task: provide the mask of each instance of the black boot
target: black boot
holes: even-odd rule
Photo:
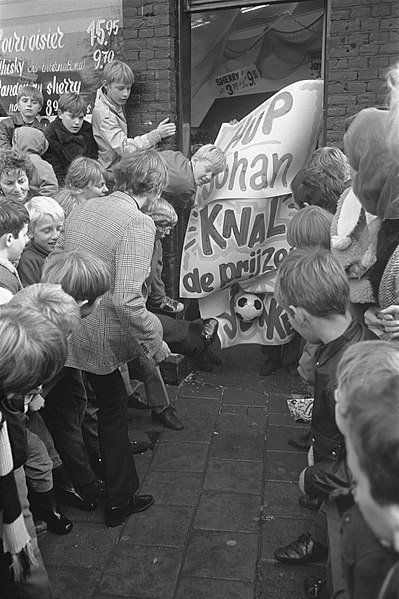
[[[65,467],[62,465],[52,470],[53,471],[54,491],[57,499],[60,503],[74,507],[82,511],[93,511],[98,506],[98,499],[86,497],[80,494],[74,487],[66,471]]]
[[[46,522],[48,530],[57,534],[62,535],[66,534],[72,531],[73,523],[61,513],[59,511],[56,504],[54,489],[44,492],[29,491],[29,497],[30,507],[34,518]]]

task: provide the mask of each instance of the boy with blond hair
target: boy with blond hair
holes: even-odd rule
[[[112,167],[118,162],[125,152],[131,152],[154,147],[162,140],[175,134],[176,128],[175,123],[169,123],[169,118],[164,119],[156,128],[148,133],[131,138],[128,134],[125,106],[130,95],[132,86],[134,82],[134,74],[127,64],[118,60],[114,60],[106,64],[103,73],[102,86],[99,90],[92,117],[93,133],[98,146],[99,162],[112,176]]]
[[[291,326],[308,342],[321,345],[316,354],[316,362],[313,411],[311,425],[311,447],[309,457],[309,466],[301,473],[299,482],[301,490],[305,493],[300,502],[302,506],[314,509],[315,500],[327,500],[332,492],[348,488],[350,484],[345,458],[345,448],[344,439],[337,426],[334,413],[335,409],[334,390],[336,383],[336,371],[338,362],[347,346],[366,339],[374,339],[375,335],[360,323],[353,320],[348,310],[349,302],[349,286],[345,272],[335,257],[328,250],[294,250],[287,256],[279,267],[275,289],[275,295],[278,302],[287,312]],[[275,559],[287,563],[305,563],[315,561],[325,554],[325,547],[316,539],[314,530],[303,535],[288,545],[275,550]]]
[[[44,132],[49,144],[49,148],[42,157],[52,165],[56,175],[60,187],[63,185],[69,166],[74,159],[80,156],[85,156],[96,159],[98,155],[98,148],[93,136],[92,125],[85,118],[87,111],[87,105],[85,101],[78,93],[71,92],[60,95],[58,106],[58,115],[55,120],[51,122]]]
[[[11,115],[0,122],[0,150],[11,150],[14,132],[20,127],[32,127],[43,131],[45,127],[37,117],[43,105],[43,96],[39,89],[33,86],[25,85],[19,88],[17,96],[17,104],[18,112]]]
[[[26,286],[40,282],[43,265],[46,258],[54,248],[64,225],[64,212],[61,206],[53,198],[41,196],[36,196],[27,202],[25,206],[29,214],[30,222],[28,228],[28,234],[30,240],[21,257],[17,269],[23,286]]]

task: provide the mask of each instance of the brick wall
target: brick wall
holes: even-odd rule
[[[383,105],[386,97],[384,79],[387,67],[399,60],[399,2],[395,0],[331,0],[331,13],[329,47],[327,54],[327,74],[328,82],[327,105],[327,140],[329,144],[342,146],[345,119],[367,106]]]
[[[136,79],[127,107],[128,131],[131,136],[144,133],[156,127],[160,121],[167,117],[174,121],[176,120],[176,90],[175,39],[176,19],[174,3],[169,0],[156,0],[152,3],[147,3],[143,0],[123,0],[124,42],[123,52],[125,60],[133,70]]]

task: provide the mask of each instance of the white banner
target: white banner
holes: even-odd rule
[[[297,82],[281,90],[235,125],[223,124],[215,144],[226,152],[228,168],[205,186],[199,188],[188,224],[182,256],[180,296],[200,299],[201,314],[205,317],[211,316],[219,318],[219,335],[224,346],[242,343],[283,344],[290,340],[291,332],[286,315],[276,304],[272,296],[277,267],[289,250],[286,235],[287,224],[296,210],[290,195],[290,182],[306,162],[317,144],[321,129],[323,81],[319,80]],[[240,308],[237,301],[244,292],[257,293],[264,306],[262,312],[253,306],[256,298],[247,297],[245,308]]]

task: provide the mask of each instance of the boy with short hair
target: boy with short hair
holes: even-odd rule
[[[134,74],[127,64],[118,60],[114,60],[106,64],[103,73],[102,86],[95,104],[92,117],[93,133],[98,146],[99,162],[112,176],[112,169],[125,152],[131,152],[156,146],[161,140],[174,135],[176,128],[175,123],[169,123],[169,118],[165,119],[153,130],[148,133],[132,138],[128,137],[125,106],[130,95],[132,86],[134,82]]]
[[[36,312],[14,309],[5,306],[0,308],[0,353],[2,357],[0,403],[1,412],[0,433],[7,429],[12,451],[11,456],[9,442],[6,456],[4,443],[1,447],[2,465],[0,527],[1,532],[0,551],[0,577],[2,597],[9,599],[16,597],[40,597],[50,599],[54,597],[37,542],[35,528],[29,506],[24,468],[27,454],[27,448],[23,419],[18,420],[15,427],[9,424],[9,406],[16,394],[26,396],[36,392],[37,387],[57,374],[62,367],[66,358],[67,346],[64,336],[55,325]],[[8,483],[12,483],[15,478],[18,497],[15,493]],[[7,472],[3,472],[4,464],[8,464]]]
[[[36,196],[27,202],[25,206],[30,216],[30,221],[28,229],[28,234],[30,238],[29,243],[22,254],[17,269],[23,286],[25,286],[40,282],[43,265],[46,258],[54,248],[60,234],[63,229],[64,221],[64,213],[62,208],[53,198],[41,196]]]
[[[161,155],[167,167],[168,175],[168,181],[162,193],[162,197],[171,203],[174,208],[181,212],[181,207],[190,208],[193,202],[197,188],[209,183],[215,176],[226,169],[226,155],[221,149],[212,144],[206,144],[198,149],[190,160],[180,152],[170,150],[162,151]],[[163,258],[162,245],[159,243],[158,254],[158,265],[151,285],[148,303],[148,308],[156,313],[163,313],[167,315],[177,314],[184,309],[184,304],[166,295],[165,286],[161,277],[163,265]],[[183,217],[180,221],[180,233],[179,237],[182,244],[187,223]]]
[[[37,118],[43,104],[43,97],[41,92],[35,87],[28,85],[24,85],[19,88],[17,96],[17,107],[19,112],[15,113],[4,119],[0,123],[0,149],[5,150],[11,150],[14,131],[18,128],[23,126],[32,127],[43,131],[45,127]]]
[[[10,200],[0,198],[0,304],[6,303],[23,287],[20,280],[17,270],[13,264],[19,260],[25,246],[28,241],[28,231],[29,215],[25,207]]]
[[[353,494],[356,505],[345,514],[342,521],[342,538],[341,551],[345,597],[352,599],[367,599],[397,597],[399,585],[398,571],[399,553],[399,477],[398,451],[399,439],[399,349],[395,344],[382,341],[360,343],[347,349],[340,360],[337,371],[338,385],[335,395],[337,424],[345,436],[348,464],[353,480]],[[341,589],[334,588],[337,597]]]
[[[275,289],[276,300],[286,310],[291,325],[306,341],[320,345],[316,355],[316,362],[313,411],[311,425],[311,448],[309,458],[310,464],[300,475],[300,488],[306,494],[301,499],[300,505],[314,509],[315,500],[327,499],[333,491],[348,489],[350,482],[345,461],[345,448],[344,439],[337,426],[335,419],[335,409],[334,390],[336,383],[336,371],[338,362],[347,346],[366,339],[375,339],[375,335],[359,322],[352,320],[348,310],[349,302],[349,284],[343,269],[337,260],[328,250],[292,250],[279,267]],[[312,538],[312,533],[307,533],[288,545],[275,550],[275,559],[287,563],[304,563],[313,561],[323,553],[316,539]]]
[[[92,125],[85,118],[87,111],[87,105],[85,101],[78,93],[71,92],[60,95],[58,106],[58,115],[54,121],[47,127],[44,133],[49,143],[48,151],[43,155],[43,159],[48,161],[53,167],[58,180],[59,186],[63,185],[69,166],[74,159],[80,156],[85,156],[96,159],[98,155],[98,148],[93,136]]]

